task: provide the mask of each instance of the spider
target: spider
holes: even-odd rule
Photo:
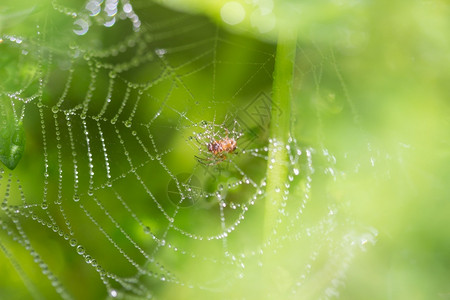
[[[212,157],[208,158],[203,158],[196,156],[197,160],[202,163],[209,165],[214,165],[218,164],[223,161],[227,159],[227,154],[231,154],[236,150],[237,144],[236,140],[241,136],[234,138],[230,138],[228,135],[228,131],[226,128],[226,136],[221,139],[212,140],[206,144],[208,152],[212,154]]]

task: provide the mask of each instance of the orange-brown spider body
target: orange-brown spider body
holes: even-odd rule
[[[237,141],[232,138],[225,137],[224,139],[220,140],[215,140],[208,144],[208,151],[212,153],[216,156],[224,158],[226,157],[226,153],[232,153],[236,148],[236,142]]]
[[[225,129],[226,134],[223,138],[218,134],[213,134],[219,139],[215,139],[211,136],[202,136],[200,135],[194,139],[202,146],[199,149],[201,153],[205,150],[201,149],[205,146],[208,153],[212,155],[207,155],[203,157],[195,156],[198,162],[202,164],[211,166],[216,165],[226,160],[228,154],[236,154],[237,144],[237,139],[239,139],[242,134],[241,134],[236,137],[230,138],[228,135],[229,133],[227,129]],[[209,139],[209,144],[208,142],[204,143],[198,139],[202,138],[205,137]]]

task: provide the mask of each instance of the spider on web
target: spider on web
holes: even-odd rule
[[[210,124],[207,122],[202,123],[201,127],[205,129],[205,132],[196,134],[194,132],[194,138],[199,147],[198,148],[201,154],[201,155],[195,157],[198,162],[204,165],[213,166],[227,160],[229,154],[237,154],[236,148],[238,139],[244,134],[236,130],[237,122],[235,121],[230,136],[230,131],[225,126],[221,125]],[[214,130],[217,126],[219,130]]]

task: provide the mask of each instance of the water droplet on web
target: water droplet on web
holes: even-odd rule
[[[76,29],[73,29],[73,32],[78,35],[84,35],[88,32],[89,28],[89,26],[88,22],[83,19],[78,19],[73,23],[76,27]]]
[[[101,265],[98,265],[96,269],[97,271],[102,277],[105,276],[106,272]]]
[[[52,109],[53,114],[54,113],[58,113],[59,111],[59,107],[57,106],[53,106]]]
[[[49,270],[47,265],[44,263],[40,263],[39,265],[43,273],[44,274],[48,274]]]
[[[78,195],[79,194],[75,194],[73,197],[73,201],[78,202],[80,199]]]
[[[74,247],[75,246],[77,245],[77,240],[74,238],[72,238],[69,242],[70,246]]]
[[[145,226],[143,229],[143,230],[145,234],[149,234],[150,232],[150,227],[149,226]]]
[[[110,293],[109,291],[111,297],[116,298],[118,295],[117,291],[113,289],[111,291],[110,289]]]
[[[167,53],[167,50],[165,49],[155,49],[155,52],[157,56],[161,58],[165,56],[164,55]]]
[[[49,207],[48,206],[47,202],[43,202],[41,205],[41,208],[45,210]]]
[[[128,128],[130,128],[132,124],[130,120],[128,120],[124,122],[124,125]]]
[[[77,247],[77,252],[79,255],[83,255],[85,252],[85,250],[83,246],[79,245]]]
[[[85,258],[86,263],[91,264],[92,260],[92,257],[90,255],[86,255]]]
[[[295,175],[299,175],[299,169],[295,168],[294,167],[293,171]]]

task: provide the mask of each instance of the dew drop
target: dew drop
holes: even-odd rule
[[[79,245],[77,247],[77,252],[79,255],[83,255],[85,252],[85,250],[83,246]]]
[[[159,57],[163,57],[167,52],[167,50],[165,49],[156,49],[155,52]]]
[[[90,255],[86,255],[85,258],[86,263],[90,264],[92,261],[92,257]]]
[[[70,246],[74,247],[75,246],[77,245],[77,240],[74,238],[72,238],[69,242]]]

